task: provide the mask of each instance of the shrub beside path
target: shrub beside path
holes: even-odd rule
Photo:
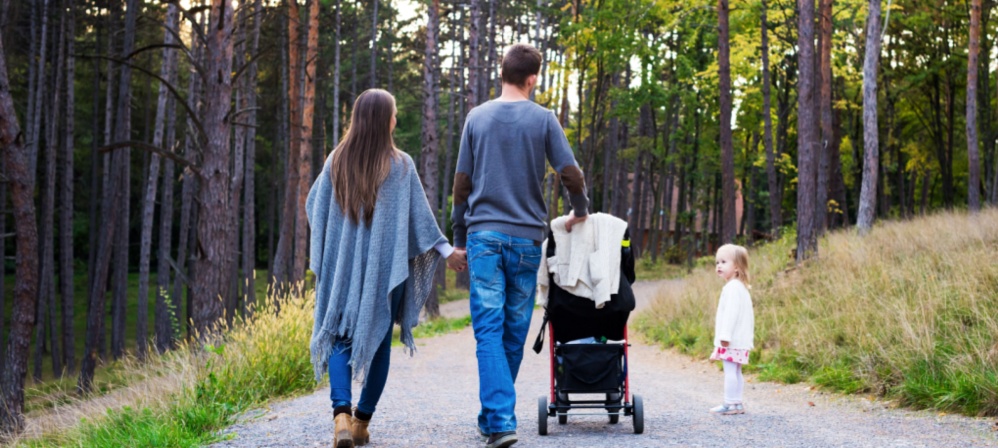
[[[734,435],[738,439],[735,445],[797,447],[947,447],[998,446],[995,420],[893,408],[888,402],[857,396],[846,396],[814,390],[805,384],[789,385],[756,382],[751,376],[746,385],[746,415],[724,417],[709,415],[707,410],[721,401],[723,375],[714,363],[699,361],[633,339],[630,354],[632,391],[644,396],[645,433],[635,436],[630,418],[622,417],[619,424],[611,425],[604,416],[570,416],[566,425],[558,425],[556,417],[548,420],[549,435],[537,435],[537,398],[549,392],[549,367],[546,349],[538,355],[529,350],[543,313],[536,310],[517,384],[518,447],[602,447],[721,446]],[[485,446],[476,429],[478,375],[473,332],[468,328],[454,333],[417,341],[419,348],[414,358],[407,357],[400,348],[393,348],[391,374],[372,426],[372,447],[411,447],[420,446],[465,447]],[[333,431],[328,385],[311,395],[277,403],[243,416],[238,423],[225,431],[230,440],[214,445],[218,447],[299,447],[330,446]],[[678,279],[635,284],[639,311],[649,303],[659,288],[683,287]],[[467,314],[467,301],[457,301],[442,307],[443,315],[456,318]],[[355,384],[355,400],[360,390]]]

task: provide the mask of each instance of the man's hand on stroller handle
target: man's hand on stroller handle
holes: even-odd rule
[[[567,232],[571,232],[574,225],[580,223],[584,221],[588,218],[588,214],[580,217],[576,216],[574,209],[573,211],[568,214],[568,218],[565,224],[565,228]]]

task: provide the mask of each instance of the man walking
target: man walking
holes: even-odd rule
[[[477,419],[480,433],[488,438],[486,448],[504,448],[516,443],[515,391],[514,384],[522,358],[524,345],[534,306],[536,277],[541,255],[540,245],[545,236],[547,212],[542,190],[547,160],[561,177],[562,184],[568,189],[573,210],[566,227],[587,219],[588,203],[584,179],[563,130],[553,112],[530,101],[542,61],[541,53],[531,45],[517,44],[506,50],[501,67],[502,93],[499,98],[480,105],[469,113],[462,136],[453,192],[454,206],[452,215],[455,247],[466,248],[470,279],[470,303],[472,323],[477,343],[481,409]]]

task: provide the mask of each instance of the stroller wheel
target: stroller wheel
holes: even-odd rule
[[[546,396],[542,396],[538,398],[538,431],[539,435],[547,435],[548,402]]]
[[[606,408],[609,415],[609,420],[610,424],[617,424],[619,421],[620,413],[624,412],[624,408],[616,409]],[[607,404],[620,405],[620,395],[608,393],[606,397]]]
[[[633,395],[633,425],[635,434],[642,434],[644,429],[643,414],[643,401],[641,396],[637,395]]]
[[[559,415],[558,416],[558,423],[562,425],[566,424],[568,416],[563,414]]]

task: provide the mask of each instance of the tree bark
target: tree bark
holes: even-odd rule
[[[47,59],[48,15],[50,0],[44,0],[40,2],[33,2],[37,5],[35,11],[40,11],[40,32],[37,36],[37,61],[35,73],[37,78],[34,91],[29,90],[29,95],[34,95],[34,107],[29,122],[28,136],[30,148],[30,168],[33,173],[37,173],[37,160],[39,155],[41,140],[41,115],[46,95],[46,76],[45,63]],[[36,42],[36,38],[33,33],[31,42]]]
[[[866,49],[863,72],[863,112],[864,148],[863,173],[859,207],[857,214],[857,226],[861,234],[866,234],[871,229],[876,208],[876,191],[879,161],[879,151],[877,109],[877,75],[881,47],[880,34],[880,0],[870,0],[866,33]]]
[[[245,192],[244,203],[243,230],[243,285],[245,293],[243,313],[246,314],[248,301],[255,301],[256,232],[255,169],[255,144],[258,102],[256,93],[257,79],[257,65],[255,60],[250,67],[246,81],[247,87],[244,91],[248,102],[248,113],[247,120],[249,125],[246,138],[246,157],[244,181]],[[255,57],[259,51],[259,42],[262,19],[262,0],[255,0],[254,5],[254,28],[251,36],[250,53],[251,57]]]
[[[297,190],[297,213],[295,237],[294,272],[292,277],[298,280],[304,278],[309,240],[308,235],[308,223],[306,213],[306,201],[313,180],[312,173],[313,134],[315,102],[316,78],[316,68],[318,49],[320,7],[319,0],[309,0],[309,21],[307,39],[307,44],[302,66],[304,72],[302,89],[303,93],[300,123],[301,124],[298,162],[300,163]]]
[[[127,205],[126,187],[127,179],[122,175],[128,159],[127,150],[116,150],[111,155],[110,172],[101,205],[101,216],[106,219],[98,236],[94,269],[94,277],[90,293],[90,306],[88,310],[86,348],[80,371],[78,386],[79,392],[85,394],[91,392],[94,372],[97,360],[97,348],[103,328],[103,319],[108,272],[111,259],[113,241],[127,238],[127,228],[121,226],[119,215]],[[131,69],[128,65],[121,65],[118,95],[118,111],[114,137],[116,141],[127,141],[130,135]],[[135,31],[139,5],[139,0],[128,0],[125,18],[125,36],[122,54],[128,55],[133,51]],[[119,237],[115,234],[122,234],[126,237]]]
[[[966,118],[965,123],[968,152],[969,175],[968,182],[968,206],[971,212],[977,212],[981,209],[980,188],[981,181],[977,126],[977,103],[978,59],[980,51],[982,0],[971,0],[968,54],[966,100]]]
[[[152,245],[153,218],[160,171],[160,156],[156,153],[151,153],[145,195],[143,203],[140,245],[137,316],[137,356],[143,360],[147,354],[149,280]],[[157,292],[155,306],[155,338],[157,351],[163,352],[169,345],[169,337],[168,312],[164,297]],[[160,83],[158,93],[152,145],[156,147],[163,147],[168,102],[170,93],[165,83]],[[178,4],[170,3],[167,7],[164,37],[163,42],[165,46],[175,44],[174,33],[178,31],[177,26],[179,11]],[[162,61],[160,76],[170,84],[174,83],[176,55],[172,48],[164,47],[162,51]],[[161,222],[170,219],[163,216],[161,207]]]
[[[296,228],[295,221],[297,216],[298,190],[301,162],[299,158],[302,153],[299,147],[301,143],[301,101],[300,70],[300,15],[297,0],[288,1],[288,73],[289,131],[286,173],[287,179],[284,190],[285,202],[281,216],[281,228],[275,263],[276,281],[285,287],[298,281],[297,272],[294,268],[295,259],[298,255],[294,253],[296,238]]]
[[[230,129],[229,114],[232,95],[232,63],[234,22],[231,4],[224,0],[212,0],[206,48],[208,77],[205,81],[205,111],[202,122],[207,135],[201,167],[203,182],[198,193],[199,205],[197,265],[192,280],[193,305],[194,309],[193,318],[196,330],[203,336],[214,330],[214,326],[222,316],[222,304],[217,298],[228,297],[230,285],[227,278],[227,261],[235,257],[235,248],[228,246],[227,234],[232,231],[227,224],[232,204],[229,203],[230,162]]]
[[[814,231],[815,207],[815,192],[817,177],[817,166],[815,156],[819,153],[815,114],[817,110],[814,106],[814,69],[814,5],[812,0],[798,0],[798,68],[799,72],[798,85],[798,167],[797,212],[798,216],[797,261],[801,262],[817,255],[817,239]]]
[[[728,0],[718,0],[719,42],[718,60],[719,68],[720,108],[720,139],[722,166],[722,191],[721,198],[722,206],[720,244],[734,243],[737,229],[736,225],[737,221],[735,202],[735,184],[734,159],[731,126],[732,101],[731,94],[729,30],[728,17]]]
[[[52,33],[53,53],[51,61],[39,60],[39,78],[46,79],[44,74],[47,61],[51,63],[53,74],[51,86],[39,87],[51,89],[50,95],[45,99],[45,106],[44,151],[42,162],[42,181],[40,191],[40,213],[38,226],[40,263],[37,317],[33,378],[37,382],[42,380],[42,365],[46,344],[53,350],[53,362],[57,357],[57,344],[49,334],[49,330],[54,322],[55,308],[55,269],[53,226],[54,228],[56,174],[58,146],[57,124],[61,107],[61,98],[59,86],[64,72],[60,68],[59,58],[63,56],[64,48],[60,45],[61,39],[59,30],[54,29]],[[41,134],[37,134],[37,138],[41,139]],[[57,366],[53,364],[53,372]],[[36,147],[42,147],[39,142]]]
[[[370,88],[374,88],[377,87],[377,74],[376,70],[377,52],[378,14],[379,0],[372,0],[372,16],[371,21],[372,24],[370,46],[370,69],[369,73],[370,81]]]
[[[333,130],[332,143],[334,147],[339,144],[340,138],[341,121],[340,116],[340,90],[341,68],[341,42],[342,2],[339,0],[335,0],[335,24],[333,76],[333,118],[332,116]]]
[[[775,163],[776,157],[773,144],[772,127],[770,66],[769,59],[767,12],[768,8],[766,0],[762,0],[761,13],[761,36],[763,108],[764,130],[764,141],[766,156],[766,162],[767,182],[769,193],[770,232],[773,238],[777,237],[782,223],[781,191],[779,187]]]
[[[24,385],[31,332],[36,322],[35,313],[38,288],[38,255],[37,251],[38,237],[33,197],[34,189],[34,172],[30,170],[29,148],[25,147],[11,93],[3,41],[0,35],[0,145],[8,184],[11,189],[15,230],[16,267],[10,335],[4,355],[0,383],[0,396],[5,405],[0,407],[0,433],[17,433],[23,430]]]
[[[75,36],[75,3],[69,2],[65,32],[66,46],[66,115],[64,131],[63,150],[64,172],[60,179],[61,188],[60,207],[60,280],[62,304],[62,350],[66,370],[70,372],[75,371],[74,294],[73,216],[74,192],[74,158],[75,140],[74,136],[75,116],[75,56],[74,52]],[[0,234],[4,233],[0,228]]]
[[[420,159],[422,171],[421,179],[429,204],[436,204],[439,168],[438,161],[437,110],[437,98],[434,63],[437,51],[437,47],[439,0],[433,0],[428,5],[423,68],[423,114],[421,135],[422,139],[422,146]],[[430,294],[424,308],[431,319],[439,316],[439,299],[436,286],[442,283],[438,273],[434,288],[431,288]]]
[[[481,97],[480,88],[480,33],[481,9],[480,0],[470,0],[470,16],[469,35],[468,40],[469,44],[469,61],[467,85],[468,105],[469,110],[478,105]]]
[[[819,144],[820,154],[816,192],[815,231],[820,237],[828,227],[828,211],[829,185],[832,155],[834,138],[832,111],[832,78],[831,53],[833,34],[832,12],[833,0],[820,0],[821,47],[819,56],[820,94],[819,102],[821,137]]]
[[[172,299],[174,309],[177,315],[177,319],[184,322],[188,338],[192,335],[191,319],[192,311],[189,280],[193,275],[193,270],[188,267],[188,259],[194,254],[187,250],[192,242],[193,228],[191,224],[197,220],[192,217],[197,212],[193,207],[194,197],[196,193],[198,180],[190,167],[184,167],[182,171],[181,204],[180,221],[178,229],[177,268],[177,274],[174,280]],[[188,82],[188,108],[196,112],[200,109],[198,105],[202,103],[201,98],[201,86],[203,81],[197,76],[190,76]],[[202,22],[192,26],[190,33],[191,37],[193,57],[203,66],[204,58],[203,46],[196,43],[199,29],[203,31]],[[193,161],[199,161],[200,152],[196,148],[197,144],[196,137],[188,131],[185,135],[184,152],[187,159]],[[193,117],[188,116],[185,128],[189,130],[194,128]],[[184,293],[184,284],[188,293]],[[185,313],[181,314],[182,307]]]

